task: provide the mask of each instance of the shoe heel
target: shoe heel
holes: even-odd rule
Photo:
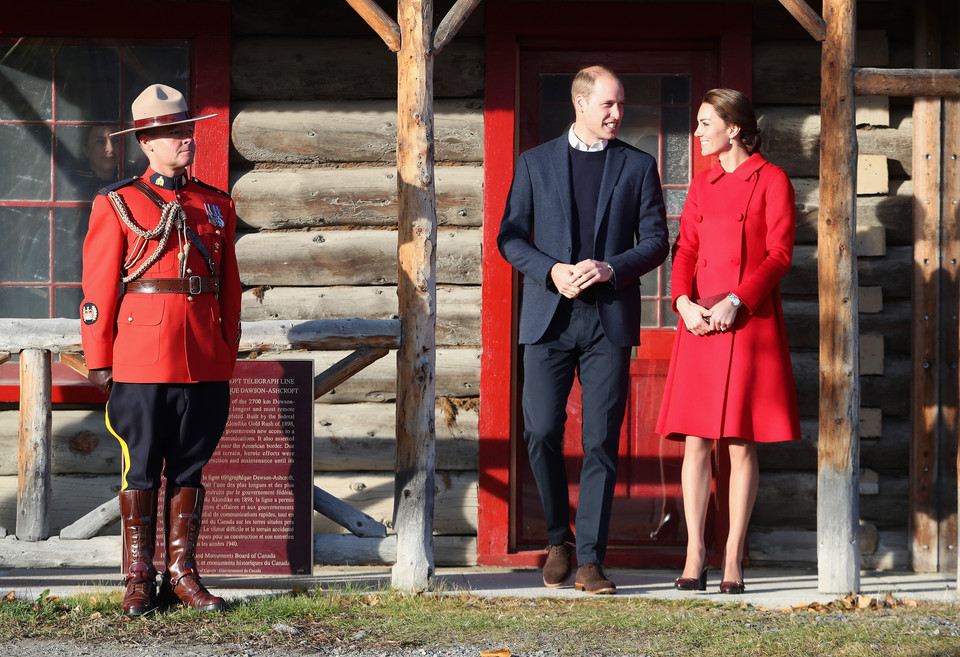
[[[698,579],[681,577],[676,579],[674,586],[675,590],[690,591],[706,591],[706,585],[709,565],[703,567],[703,568]]]
[[[698,581],[698,591],[705,591],[707,587],[707,579],[709,566],[708,565],[703,568]]]

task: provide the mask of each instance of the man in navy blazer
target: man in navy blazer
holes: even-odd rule
[[[616,593],[616,587],[603,570],[617,467],[619,439],[628,393],[630,355],[640,336],[640,277],[662,264],[668,252],[668,234],[658,167],[653,157],[615,138],[623,117],[624,93],[620,80],[608,69],[596,65],[579,71],[570,90],[577,119],[566,134],[520,155],[499,232],[498,246],[502,256],[524,275],[518,339],[523,346],[524,380],[522,398],[524,437],[544,509],[549,544],[542,574],[545,586],[563,586],[571,577],[574,550],[578,561],[575,588],[592,593]],[[569,522],[569,493],[562,450],[567,400],[576,371],[582,387],[583,453],[574,535]]]

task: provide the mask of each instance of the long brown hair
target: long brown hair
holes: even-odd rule
[[[741,140],[749,154],[759,152],[762,141],[760,129],[758,125],[755,111],[751,102],[742,92],[733,89],[723,88],[709,90],[703,98],[702,102],[711,105],[719,116],[726,124],[739,126]]]

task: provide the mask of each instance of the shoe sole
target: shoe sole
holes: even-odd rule
[[[563,586],[569,581],[569,577],[564,580],[556,583],[551,583],[544,579],[542,579],[544,586],[551,588],[558,588]]]
[[[594,590],[587,590],[583,584],[577,583],[575,585],[576,590],[595,595],[610,595],[618,593],[616,587],[606,587]]]

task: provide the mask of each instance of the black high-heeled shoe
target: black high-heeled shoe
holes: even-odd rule
[[[699,578],[690,578],[680,577],[675,580],[674,586],[676,590],[687,591],[705,591],[709,566],[705,565],[702,570]]]

